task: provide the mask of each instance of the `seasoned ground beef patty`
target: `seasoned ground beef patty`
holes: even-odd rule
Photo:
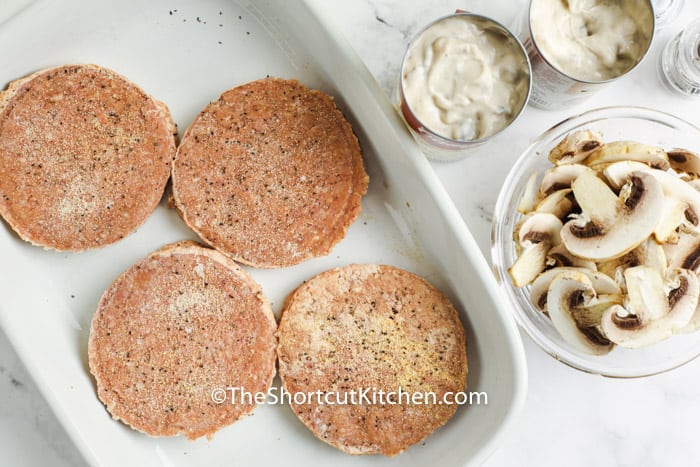
[[[156,207],[163,194],[175,153],[175,130],[167,107],[151,98],[135,85],[113,71],[93,65],[68,65],[38,72],[12,83],[0,96],[0,214],[21,238],[34,244],[57,250],[76,251],[100,247],[120,240],[141,225]]]
[[[184,135],[173,166],[173,201],[185,222],[206,242],[240,262],[257,267],[282,267],[296,264],[313,257],[325,255],[341,240],[361,210],[361,198],[367,189],[368,179],[364,169],[358,142],[350,126],[330,97],[318,91],[308,89],[297,81],[269,78],[248,83],[226,91],[199,114]]]
[[[350,454],[376,454],[395,455],[421,440],[447,421],[455,412],[456,406],[439,403],[446,392],[464,391],[466,384],[467,365],[465,333],[455,308],[441,292],[418,276],[392,266],[374,265],[351,265],[321,273],[303,284],[287,298],[277,332],[279,371],[285,389],[292,394],[317,392],[339,394],[342,405],[320,403],[315,397],[303,404],[292,404],[292,408],[301,421],[320,439]],[[367,388],[388,392],[401,390],[409,394],[435,392],[437,402],[420,405],[401,399],[399,404],[374,404],[357,398],[353,405],[347,394]]]
[[[268,302],[257,283],[234,262],[217,251],[191,242],[181,242],[166,246],[138,262],[119,277],[104,293],[92,322],[89,343],[89,367],[97,382],[97,394],[112,416],[151,436],[171,436],[183,434],[192,439],[213,433],[252,411],[255,405],[243,400],[215,404],[212,400],[213,390],[240,387],[251,393],[268,391],[275,373],[275,320]]]

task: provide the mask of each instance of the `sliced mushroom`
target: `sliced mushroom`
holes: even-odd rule
[[[658,223],[654,231],[655,236],[659,242],[675,242],[677,238],[676,230],[680,227],[687,229],[697,228],[700,220],[700,193],[677,175],[662,170],[646,169],[645,171],[654,176],[661,185],[665,196],[665,204],[660,214]],[[630,173],[640,170],[638,164],[627,161],[613,164],[605,169],[605,175],[613,187],[618,186]]]
[[[555,191],[538,203],[535,208],[535,212],[540,212],[551,213],[560,219],[564,219],[575,210],[577,206],[571,189],[564,189]]]
[[[700,233],[681,233],[676,244],[668,244],[664,245],[664,250],[668,259],[669,267],[682,268],[694,271],[697,275],[700,271]],[[692,332],[700,328],[700,302],[693,315],[686,326],[680,331],[684,332]]]
[[[562,223],[556,216],[548,213],[531,213],[521,222],[518,234],[518,244],[523,248],[517,259],[508,271],[515,286],[522,287],[532,282],[545,267],[546,257],[547,252],[555,245],[561,243],[560,234]]]
[[[694,179],[700,178],[700,155],[699,155],[688,150],[676,148],[667,152],[668,158],[670,165],[676,172],[686,174],[689,178]]]
[[[619,257],[635,248],[653,232],[657,222],[656,214],[663,208],[664,200],[663,192],[660,185],[653,176],[645,172],[634,172],[630,174],[627,184],[623,186],[618,197],[600,178],[585,172],[573,182],[572,187],[574,195],[582,213],[566,223],[561,232],[561,237],[564,244],[571,253],[582,258],[598,261]]]
[[[677,243],[673,244],[666,244],[662,247],[665,253],[669,267],[689,269],[700,273],[700,233],[694,232],[684,233],[680,235]]]
[[[584,308],[596,298],[596,294],[591,282],[586,275],[575,271],[565,271],[556,275],[552,281],[547,294],[547,303],[549,315],[552,323],[564,340],[580,351],[595,355],[603,355],[609,353],[614,346],[606,337],[601,334],[595,326],[587,327],[582,326],[575,320],[574,316],[580,308]]]
[[[598,270],[610,277],[614,278],[617,284],[621,287],[625,288],[625,282],[623,274],[626,269],[637,266],[644,265],[652,267],[658,270],[661,275],[666,274],[667,264],[667,260],[664,248],[651,237],[645,240],[636,248],[622,256],[605,262],[597,263]]]
[[[597,267],[595,263],[589,260],[577,257],[573,255],[567,250],[563,244],[558,244],[549,250],[546,256],[546,266],[550,268],[561,267],[574,267],[585,268],[592,271],[596,271]]]
[[[662,148],[658,147],[630,141],[616,141],[614,142],[606,143],[591,153],[585,161],[586,165],[594,169],[602,168],[605,165],[621,161],[635,161],[645,163],[651,167],[663,170],[667,170],[670,166],[667,154]]]
[[[673,173],[667,171],[651,169],[642,169],[640,164],[626,161],[616,163],[607,167],[604,172],[606,178],[614,188],[620,186],[632,172],[639,171],[645,171],[653,176],[658,180],[662,187],[665,195],[670,198],[674,198],[684,202],[692,212],[685,215],[694,220],[692,225],[697,225],[700,214],[700,194],[692,185]]]
[[[549,213],[542,213],[534,212],[525,216],[519,226],[518,233],[518,242],[524,247],[532,243],[538,243],[547,240],[553,245],[560,243],[559,231],[557,229],[561,229],[562,222],[555,216]]]
[[[659,221],[654,231],[655,238],[660,242],[673,242],[677,240],[677,229],[683,223],[686,206],[678,197],[668,193],[668,187],[664,189],[665,201],[664,206],[659,216]],[[648,171],[653,174],[661,171],[650,168],[643,163],[631,161],[625,161],[612,164],[604,170],[604,174],[611,185],[615,188],[621,186],[632,171]]]
[[[589,172],[594,173],[594,171],[585,165],[577,164],[566,164],[548,169],[544,174],[540,186],[540,197],[544,198],[554,192],[563,189],[570,188],[572,181],[585,172]]]
[[[624,299],[624,295],[620,294],[598,294],[595,298],[588,302],[586,306],[577,308],[572,311],[572,316],[578,325],[582,327],[595,327],[600,329],[603,315],[611,306],[623,304]]]
[[[626,306],[615,305],[608,309],[602,317],[601,326],[604,334],[609,340],[627,348],[637,348],[651,345],[666,339],[687,325],[694,313],[697,306],[700,287],[695,273],[685,269],[669,269],[665,284],[671,289],[667,295],[662,277],[656,269],[646,266],[638,266],[625,270],[625,278],[627,282],[628,296]]]
[[[659,221],[654,231],[654,236],[657,241],[663,243],[675,243],[678,239],[678,231],[688,219],[685,214],[687,210],[686,204],[675,198],[667,198],[659,217]]]
[[[538,200],[538,172],[534,172],[527,181],[524,193],[518,206],[518,213],[526,214],[534,210],[536,204]]]
[[[668,305],[663,280],[663,276],[654,268],[647,266],[637,266],[635,267],[627,268],[624,273],[628,299],[626,304],[629,311],[638,319],[644,322],[660,318],[668,313]]]
[[[627,181],[630,174],[635,171],[646,171],[653,170],[648,165],[641,162],[633,161],[621,161],[619,162],[613,163],[605,167],[603,173],[610,186],[614,189],[619,190]]]
[[[547,294],[552,281],[557,274],[571,271],[583,274],[590,280],[594,289],[598,295],[615,295],[620,296],[621,292],[619,287],[612,278],[602,273],[585,268],[569,267],[557,267],[546,271],[540,274],[531,285],[530,294],[531,303],[539,310],[543,312],[547,312]]]
[[[580,162],[587,158],[591,152],[601,146],[602,142],[602,136],[598,133],[587,130],[581,130],[567,135],[555,148],[550,151],[548,159],[555,165],[572,164]]]
[[[653,175],[661,184],[667,199],[673,199],[677,204],[680,203],[684,208],[682,225],[685,227],[698,228],[700,221],[700,193],[686,182],[671,173],[657,170],[650,171]]]

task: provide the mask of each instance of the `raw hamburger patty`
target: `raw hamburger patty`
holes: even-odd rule
[[[268,391],[275,373],[275,321],[270,305],[256,282],[234,262],[218,252],[191,242],[178,242],[164,247],[138,262],[118,278],[104,293],[92,322],[89,344],[89,367],[96,380],[98,396],[114,418],[123,421],[135,429],[153,436],[171,436],[183,434],[192,439],[213,433],[252,411],[255,406],[239,401],[234,404],[229,400],[219,405],[212,403],[212,390],[239,386],[251,393]]]
[[[102,246],[118,241],[136,229],[154,210],[162,196],[175,152],[175,129],[167,107],[146,94],[138,87],[113,71],[93,65],[68,65],[38,72],[12,83],[0,96],[0,213],[21,238],[34,244],[57,250],[79,251]]]
[[[268,78],[256,81],[228,90],[201,112],[184,135],[173,166],[173,200],[184,221],[209,244],[245,264],[260,267],[282,267],[296,264],[313,257],[325,255],[345,236],[346,230],[360,213],[361,198],[367,189],[368,179],[363,167],[359,144],[350,126],[329,96],[305,87],[297,81]]]
[[[418,276],[391,266],[352,265],[319,274],[301,286],[287,298],[277,332],[279,371],[285,389],[291,393],[316,391],[346,394],[366,388],[397,392],[399,388],[408,393],[434,391],[439,402],[446,391],[463,391],[466,385],[467,363],[464,329],[453,306],[441,292]],[[417,405],[401,400],[399,405],[375,405],[364,403],[352,405],[349,397],[347,405],[319,404],[317,398],[306,404],[292,404],[293,411],[318,438],[347,453],[395,455],[422,439],[447,421],[455,413],[456,405]]]

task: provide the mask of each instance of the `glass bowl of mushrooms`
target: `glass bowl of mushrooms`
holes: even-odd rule
[[[669,114],[640,107],[609,107],[590,111],[564,120],[542,134],[521,155],[507,177],[496,204],[492,233],[492,258],[497,278],[518,323],[541,348],[558,360],[579,370],[611,377],[641,377],[664,372],[684,364],[700,355],[700,285],[698,277],[700,270],[700,128]]]

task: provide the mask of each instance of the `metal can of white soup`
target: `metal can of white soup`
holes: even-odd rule
[[[424,153],[435,160],[450,161],[462,158],[472,149],[486,142],[512,124],[521,113],[527,102],[531,84],[531,75],[529,61],[522,45],[505,27],[486,17],[465,13],[458,13],[441,18],[429,24],[409,44],[403,59],[397,93],[399,112]]]
[[[530,103],[544,109],[559,109],[575,104],[633,70],[647,54],[653,37],[655,22],[653,7],[650,0],[532,0],[516,21],[514,30],[526,49],[532,66],[533,82]]]

